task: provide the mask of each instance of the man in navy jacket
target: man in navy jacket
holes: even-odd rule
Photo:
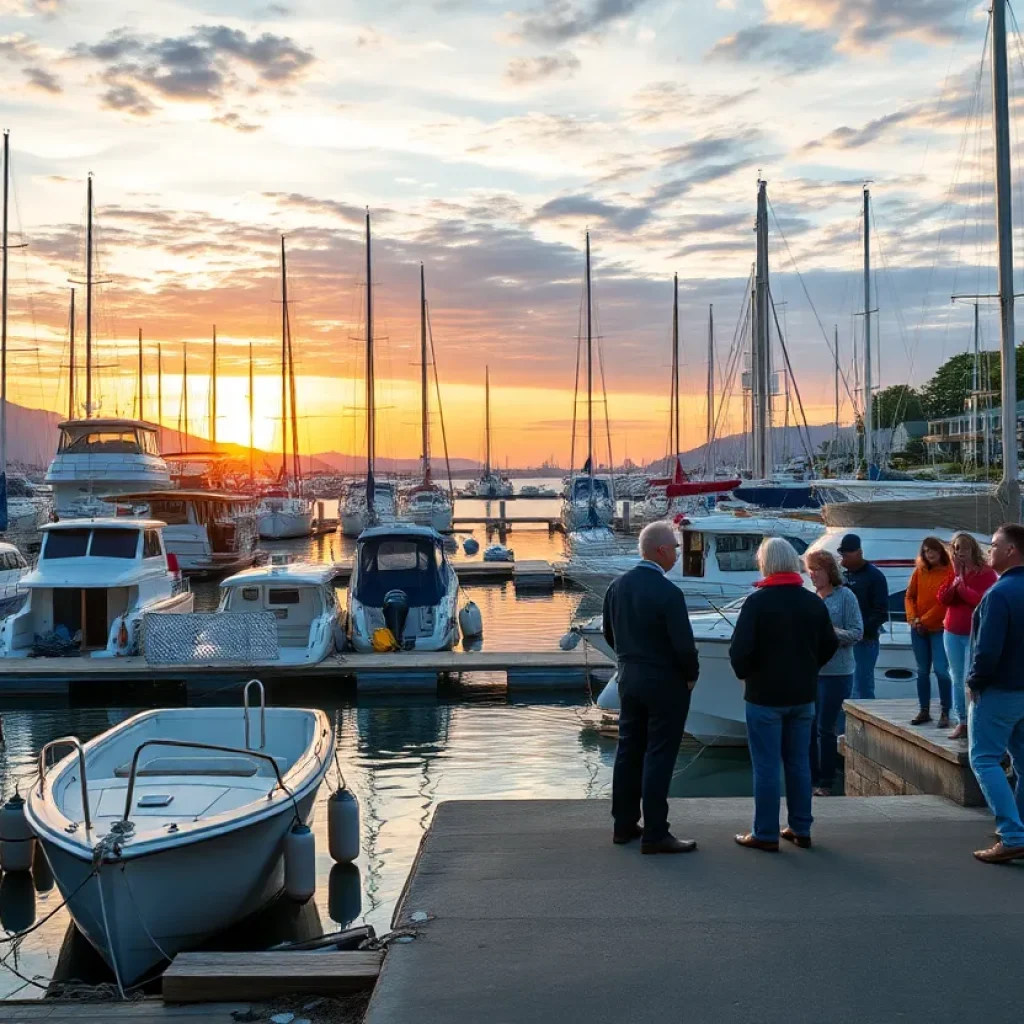
[[[971,764],[987,802],[995,817],[1000,842],[988,849],[976,851],[975,858],[986,863],[1001,863],[1024,858],[1024,526],[1006,523],[998,529],[992,539],[989,561],[1000,578],[985,594],[974,613],[972,624],[972,663],[966,683],[971,702],[967,713]],[[1016,793],[1011,789],[1001,762],[1008,751],[1016,777]]]
[[[875,669],[880,651],[879,636],[882,628],[888,620],[888,585],[884,573],[864,558],[859,535],[848,533],[842,539],[838,549],[847,584],[857,599],[863,622],[863,638],[854,646],[855,670],[852,697],[856,699],[875,699]]]
[[[677,563],[678,539],[672,524],[661,521],[649,524],[639,536],[641,563],[613,582],[604,599],[603,630],[606,639],[617,655],[620,702],[619,737],[613,776],[613,841],[621,845],[641,836],[641,852],[645,854],[692,852],[697,843],[677,839],[669,832],[667,796],[689,709],[690,693],[698,678],[698,659],[684,594],[664,576]],[[644,826],[639,826],[642,803]]]

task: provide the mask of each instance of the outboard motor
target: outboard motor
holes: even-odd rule
[[[384,597],[382,609],[385,625],[392,633],[399,648],[403,647],[403,634],[409,610],[409,602],[407,594],[403,591],[396,589],[388,592]]]

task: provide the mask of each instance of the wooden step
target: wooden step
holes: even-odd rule
[[[377,951],[292,952],[194,952],[178,954],[163,976],[162,991],[166,1003],[184,1003],[270,999],[291,993],[329,994],[349,992],[373,988],[380,971],[384,953]]]

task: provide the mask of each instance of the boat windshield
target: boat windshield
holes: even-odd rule
[[[70,454],[138,454],[159,455],[155,431],[131,427],[105,427],[93,429],[66,428],[61,431],[58,453]]]
[[[591,493],[590,489],[591,481],[590,477],[577,477],[573,485],[573,500],[589,500]],[[610,499],[610,491],[607,481],[599,478],[593,478],[593,494],[596,499]]]
[[[131,529],[91,529],[80,528],[48,532],[41,557],[46,560],[83,557],[87,554],[93,557],[135,559],[138,546],[138,531]]]
[[[355,595],[358,601],[371,607],[381,607],[386,593],[396,589],[404,591],[408,597],[410,607],[432,606],[437,604],[443,595],[443,582],[440,569],[442,560],[441,554],[434,541],[426,537],[381,537],[369,539],[362,544],[359,557],[359,575]]]

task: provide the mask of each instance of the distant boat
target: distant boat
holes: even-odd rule
[[[472,481],[466,489],[467,495],[485,499],[497,499],[511,497],[514,491],[512,481],[492,468],[491,437],[492,439],[489,370],[489,365],[485,370],[485,457],[483,473],[476,481]]]

